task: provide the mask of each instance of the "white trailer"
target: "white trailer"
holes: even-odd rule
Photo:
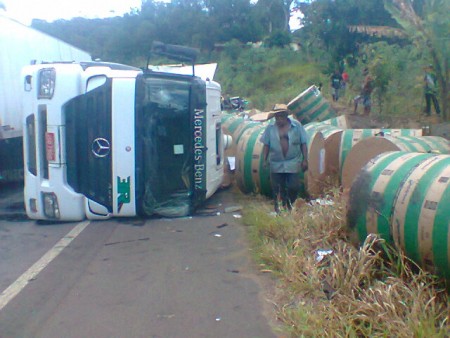
[[[0,9],[0,180],[17,179],[23,171],[22,150],[22,116],[21,111],[23,87],[23,82],[21,78],[21,70],[26,65],[57,61],[90,61],[91,57],[88,53],[64,42],[22,24],[9,18]]]

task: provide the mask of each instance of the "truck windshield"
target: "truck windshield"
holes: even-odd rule
[[[136,146],[137,150],[136,163],[137,187],[136,192],[138,207],[142,213],[147,215],[158,214],[164,216],[183,216],[189,214],[191,210],[192,184],[192,149],[190,104],[191,82],[189,78],[143,76],[137,81],[136,124]]]

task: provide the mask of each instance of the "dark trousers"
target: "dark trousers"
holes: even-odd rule
[[[432,101],[436,112],[436,114],[440,114],[440,110],[439,103],[435,95],[431,93],[427,93],[425,94],[426,106],[426,114],[429,115],[431,114],[431,103]]]
[[[275,211],[278,212],[279,208],[278,200],[281,199],[283,207],[287,208],[290,210],[297,197],[300,190],[300,179],[298,173],[270,173],[271,185],[273,193]]]

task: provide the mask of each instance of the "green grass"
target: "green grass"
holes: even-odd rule
[[[295,52],[287,48],[282,49],[276,48],[240,48],[240,49],[215,55],[215,60],[219,65],[216,78],[222,85],[222,91],[224,95],[245,97],[250,103],[249,109],[255,108],[264,111],[270,110],[275,103],[287,103],[311,85],[322,83],[322,95],[331,102],[331,96],[329,79],[331,72],[324,57],[310,58],[303,51]],[[424,55],[411,46],[401,47],[384,43],[377,43],[368,46],[365,51],[367,58],[362,59],[363,50],[358,62],[352,67],[346,67],[351,78],[345,94],[341,100],[350,103],[355,96],[359,95],[364,76],[362,70],[367,67],[375,81],[377,86],[372,95],[372,113],[380,117],[417,119],[424,110],[425,103],[423,91],[423,70],[419,65],[423,64]]]

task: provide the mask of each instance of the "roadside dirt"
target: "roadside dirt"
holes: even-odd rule
[[[373,112],[368,116],[363,115],[362,107],[359,107],[357,114],[353,114],[353,107],[352,102],[341,101],[335,102],[330,102],[330,104],[337,113],[339,115],[346,115],[350,124],[350,127],[355,129],[376,128],[422,129],[424,136],[432,135],[433,136],[440,136],[450,140],[450,122],[444,122],[440,116],[434,114],[428,117],[422,114],[417,114],[409,116],[405,116],[401,117],[381,115],[377,112]]]

